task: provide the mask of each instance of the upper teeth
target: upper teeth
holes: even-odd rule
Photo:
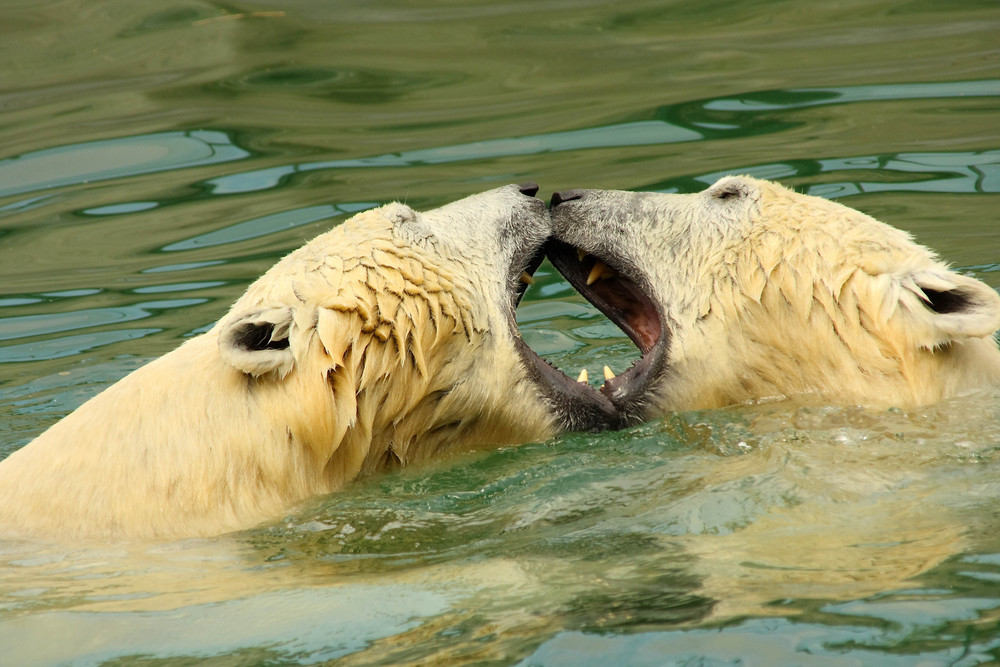
[[[593,266],[587,278],[586,283],[588,286],[600,279],[604,279],[613,278],[619,274],[613,269],[598,259]]]

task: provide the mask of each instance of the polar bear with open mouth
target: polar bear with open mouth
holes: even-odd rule
[[[542,440],[565,430],[596,429],[617,425],[615,412],[538,358],[521,340],[513,312],[543,255],[543,245],[551,232],[549,214],[534,184],[500,187],[421,214],[398,202],[359,214],[285,257],[255,282],[212,329],[122,379],[0,463],[0,534],[54,537],[159,537],[209,535],[250,527],[287,510],[296,501],[336,490],[359,475],[468,447]]]
[[[778,184],[747,177],[726,177],[694,195],[592,190],[557,191],[551,203],[555,240],[549,246],[548,258],[576,289],[623,329],[643,353],[641,359],[627,372],[607,380],[595,395],[631,418],[652,417],[667,411],[719,407],[757,399],[811,394],[838,404],[921,405],[1000,384],[1000,352],[993,337],[1000,325],[1000,295],[984,283],[949,269],[931,251],[915,243],[908,234],[838,203],[793,192]],[[631,391],[635,383],[652,385],[651,395]]]

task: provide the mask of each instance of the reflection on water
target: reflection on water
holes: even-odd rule
[[[272,167],[213,178],[204,183],[213,195],[244,193],[279,187],[290,175],[319,170],[407,167],[600,148],[641,146],[755,136],[791,127],[787,122],[761,127],[759,112],[793,111],[799,108],[876,101],[990,97],[1000,97],[1000,79],[975,81],[848,87],[827,90],[807,89],[765,91],[734,98],[719,98],[664,107],[655,112],[656,120],[639,121],[577,130],[445,146],[341,160],[330,160]],[[40,189],[243,159],[250,155],[222,131],[199,131],[180,133],[164,133],[52,148],[0,161],[0,196],[28,193]],[[774,179],[848,169],[884,169],[916,172],[943,165],[954,168],[984,164],[996,166],[996,150],[967,154],[957,153],[837,158],[807,166],[763,165],[752,168],[755,175]],[[140,202],[94,208],[87,213],[101,215],[136,212],[154,207],[156,203]],[[953,183],[951,192],[997,192],[995,181],[986,189],[982,183],[970,191]],[[748,168],[739,165],[730,170],[698,176],[697,181],[714,182],[719,176]],[[882,184],[884,189],[895,188],[898,184]]]
[[[395,198],[423,209],[504,183],[536,180],[544,193],[575,186],[688,192],[735,171],[789,182],[802,192],[838,198],[903,228],[994,287],[1000,286],[998,72],[995,43],[1000,21],[991,5],[852,0],[796,10],[786,3],[541,2],[403,5],[379,0],[354,6],[294,0],[275,12],[195,1],[175,7],[73,2],[9,9],[0,54],[8,65],[0,110],[0,458],[124,374],[210,326],[248,283],[287,252],[356,212]],[[1000,500],[1000,395],[979,395],[911,412],[779,403],[676,415],[620,433],[583,434],[440,461],[361,481],[343,493],[311,501],[266,527],[216,539],[157,545],[0,545],[0,661],[27,665],[215,661],[249,663],[606,665],[611,664],[983,664],[1000,659],[1000,546],[995,508]],[[635,347],[545,264],[516,315],[525,340],[561,368],[627,367]]]
[[[708,101],[703,104],[704,110],[715,111],[750,112],[792,109],[825,105],[875,101],[928,99],[966,97],[1000,97],[1000,79],[989,80],[898,84],[887,84],[819,89],[796,89],[765,91],[743,95],[737,98],[726,98]]]
[[[23,648],[13,656],[40,656],[50,664],[77,654],[91,661],[152,652],[162,657],[258,651],[277,661],[344,658],[347,664],[484,661],[531,655],[524,664],[632,664],[696,651],[711,660],[731,660],[740,647],[776,664],[791,664],[804,652],[833,658],[852,645],[859,660],[892,662],[918,649],[929,660],[988,655],[999,643],[992,634],[1000,598],[1000,551],[991,504],[998,500],[993,472],[1000,456],[1000,396],[985,396],[910,413],[776,404],[683,415],[604,437],[596,450],[592,436],[569,436],[559,441],[478,454],[366,480],[349,492],[315,500],[272,526],[217,540],[195,540],[163,546],[105,546],[93,550],[9,544],[0,552],[0,609],[12,615],[0,627],[0,641]],[[63,626],[79,642],[45,643],[45,634]]]
[[[64,146],[31,152],[0,161],[0,197],[77,184],[231,161],[246,158],[250,153],[235,146],[224,132],[199,130],[195,131],[162,133]],[[115,212],[129,212],[141,209],[121,210]]]
[[[528,156],[546,153],[595,148],[654,145],[698,140],[703,137],[700,132],[659,121],[639,122],[564,132],[447,146],[347,160],[327,161],[281,167],[217,178],[209,182],[214,193],[246,192],[276,187],[289,175],[317,170],[403,167],[442,164],[515,156]]]

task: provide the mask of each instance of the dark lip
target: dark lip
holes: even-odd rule
[[[530,378],[552,409],[561,428],[566,431],[596,431],[621,428],[625,425],[617,408],[605,395],[582,383],[574,381],[541,357],[524,342],[516,323],[515,310],[529,286],[519,280],[522,270],[532,276],[546,256],[549,246],[547,242],[538,246],[530,256],[526,264],[517,261],[510,267],[509,278],[511,286],[511,306],[508,317],[515,347],[524,362]]]
[[[608,381],[598,389],[574,381],[557,371],[577,388],[572,395],[577,396],[582,392],[598,397],[604,413],[610,405],[615,415],[608,427],[619,428],[637,423],[644,419],[655,387],[665,373],[667,366],[667,352],[670,336],[662,311],[651,297],[643,279],[618,260],[595,253],[581,261],[576,247],[557,238],[551,238],[544,247],[547,257],[559,273],[586,299],[605,315],[629,337],[640,351],[641,357],[632,367]],[[598,259],[619,273],[618,277],[587,285],[587,274]]]

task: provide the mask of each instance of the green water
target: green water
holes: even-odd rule
[[[909,231],[956,266],[1000,289],[1000,7],[994,2],[851,1],[843,2],[410,2],[156,3],[71,1],[0,4],[0,457],[13,451],[100,389],[211,325],[252,280],[286,252],[359,210],[397,198],[423,209],[506,183],[536,180],[544,196],[572,186],[693,192],[723,173],[751,173],[836,199]],[[976,665],[1000,659],[1000,394],[988,393],[910,412],[780,403],[675,415],[629,430],[477,452],[370,478],[247,533],[145,547],[0,544],[0,664],[255,664],[790,665]],[[632,345],[545,264],[518,313],[528,343],[562,368],[623,368],[635,355]]]

